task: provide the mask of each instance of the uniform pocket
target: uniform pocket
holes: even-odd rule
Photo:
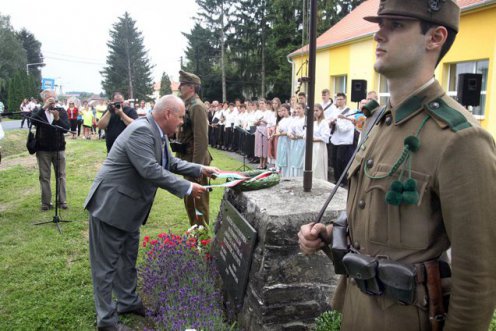
[[[419,194],[419,201],[417,205],[401,204],[398,206],[391,205],[386,203],[385,198],[386,194],[389,190],[392,182],[399,179],[397,175],[380,179],[371,179],[366,191],[367,201],[367,205],[370,211],[368,217],[368,237],[370,242],[377,244],[386,245],[390,247],[409,249],[423,249],[427,248],[435,231],[436,224],[431,220],[430,195],[428,188],[430,180],[430,175],[418,172],[412,170],[412,176],[417,182],[417,190]],[[376,171],[372,176],[376,177],[385,176],[391,167],[390,165],[379,164]],[[407,178],[404,174],[403,181]]]

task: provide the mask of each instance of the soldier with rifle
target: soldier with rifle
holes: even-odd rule
[[[374,69],[386,78],[390,93],[388,104],[381,108],[370,103],[365,108],[368,117],[361,143],[348,171],[349,188],[346,213],[331,225],[312,223],[302,226],[299,235],[300,249],[308,255],[330,244],[336,273],[343,275],[334,295],[333,307],[343,313],[342,330],[458,330],[487,331],[496,305],[496,263],[493,256],[496,246],[496,210],[492,205],[496,199],[496,150],[493,138],[466,109],[449,97],[434,77],[434,70],[441,59],[451,47],[459,28],[460,9],[454,0],[381,0],[377,16],[365,17],[367,21],[379,23],[374,39],[377,43]],[[446,253],[451,247],[451,259]]]

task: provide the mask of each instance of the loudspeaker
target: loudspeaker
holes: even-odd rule
[[[367,87],[367,81],[365,80],[352,80],[351,97],[351,101],[354,102],[359,102],[364,99],[366,99]]]
[[[480,102],[481,91],[482,79],[482,74],[473,74],[465,73],[463,74],[459,74],[458,78],[457,95],[457,99],[460,104],[464,106],[479,106]]]

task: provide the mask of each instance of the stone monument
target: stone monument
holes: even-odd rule
[[[281,179],[281,183],[271,188],[247,192],[237,192],[229,189],[225,192],[216,224],[217,237],[214,244],[214,255],[223,279],[231,285],[223,288],[228,301],[235,304],[234,310],[240,330],[253,331],[312,330],[317,316],[330,309],[330,301],[337,282],[332,263],[326,255],[321,252],[311,256],[305,256],[299,250],[297,233],[302,225],[314,221],[332,189],[334,184],[314,179],[312,191],[308,193],[303,192],[302,178]],[[323,223],[328,223],[336,219],[340,212],[345,211],[347,190],[339,189],[324,215]]]

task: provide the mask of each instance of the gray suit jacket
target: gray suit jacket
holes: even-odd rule
[[[163,150],[160,132],[151,114],[145,117],[134,121],[119,135],[96,177],[84,204],[84,208],[88,210],[92,216],[117,228],[130,232],[137,231],[146,221],[152,205],[157,188],[162,188],[181,198],[185,196],[191,183],[175,175],[174,173],[198,178],[201,174],[201,165],[184,161],[172,156],[172,153],[168,153],[167,170],[162,166]],[[166,139],[167,147],[170,142]]]

